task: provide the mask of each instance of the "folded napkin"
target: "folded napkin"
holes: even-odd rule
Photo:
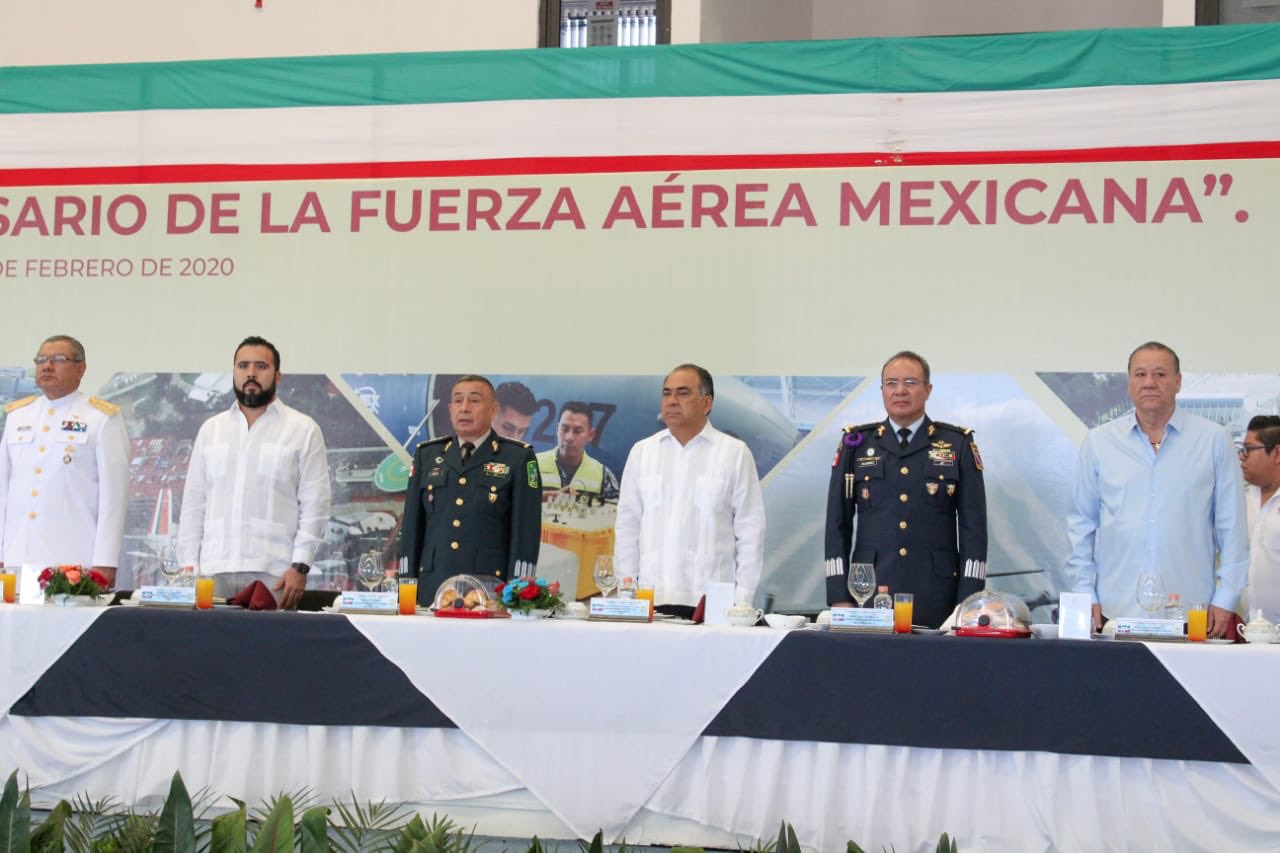
[[[251,610],[277,610],[276,600],[270,590],[263,582],[255,580],[234,596],[228,599],[228,604],[245,607]]]

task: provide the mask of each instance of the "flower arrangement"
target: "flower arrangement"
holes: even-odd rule
[[[499,595],[502,604],[507,610],[525,613],[535,610],[546,610],[554,612],[562,608],[564,604],[559,582],[551,583],[542,578],[521,578],[499,585],[494,591]]]
[[[98,596],[110,587],[110,583],[104,575],[92,569],[87,570],[75,565],[62,565],[45,568],[37,578],[46,598],[61,594],[80,596]]]

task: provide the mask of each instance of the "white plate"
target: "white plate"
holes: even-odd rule
[[[801,627],[808,630],[823,631],[830,631],[830,623],[811,623]]]
[[[923,626],[912,626],[911,634],[924,635],[941,635],[947,632],[942,629],[936,629]]]
[[[688,625],[693,625],[698,624],[693,621],[694,620],[671,616],[655,616],[653,624]]]
[[[1208,644],[1221,645],[1227,645],[1232,644],[1235,642],[1228,638],[1208,638],[1204,641]]]

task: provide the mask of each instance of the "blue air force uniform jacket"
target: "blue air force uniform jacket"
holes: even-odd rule
[[[914,595],[913,622],[936,628],[964,598],[985,586],[987,549],[985,492],[981,460],[971,430],[925,419],[904,450],[890,421],[845,428],[834,459],[828,494],[825,549],[828,603],[853,600],[845,584],[848,563],[874,563],[877,585],[888,585],[890,593],[909,592]]]
[[[533,575],[539,553],[541,532],[541,487],[535,455],[529,445],[489,433],[465,463],[461,459],[460,443],[453,435],[418,444],[408,487],[402,523],[402,553],[407,557],[410,575],[418,577],[418,605],[431,606],[440,583],[457,574],[504,579]]]

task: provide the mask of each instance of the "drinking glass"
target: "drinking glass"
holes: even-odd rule
[[[1154,619],[1157,615],[1157,611],[1164,607],[1166,600],[1166,594],[1162,579],[1158,574],[1144,572],[1138,577],[1137,588],[1137,603]]]
[[[1189,605],[1187,612],[1187,639],[1192,642],[1204,642],[1207,635],[1207,604],[1200,602],[1194,602]]]
[[[385,573],[381,564],[378,552],[372,550],[361,555],[357,565],[357,580],[366,590],[371,592],[379,590],[382,586],[386,577]]]
[[[594,568],[594,578],[604,597],[608,597],[609,593],[616,587],[617,581],[614,570],[613,557],[609,555],[598,555],[595,561]]]
[[[866,601],[870,599],[876,584],[874,565],[870,563],[850,563],[847,581],[848,589],[860,608],[865,606]]]
[[[404,578],[399,581],[398,588],[398,609],[400,615],[415,615],[417,605],[417,580],[413,578]]]
[[[198,575],[195,579],[195,601],[197,609],[211,609],[213,606],[214,590],[215,581],[212,576],[202,575]]]
[[[910,634],[912,630],[913,608],[913,593],[894,593],[894,633]]]
[[[649,603],[649,618],[652,622],[655,597],[655,587],[651,584],[640,583],[635,594],[637,599],[647,600]]]
[[[177,562],[177,560],[166,557],[160,561],[160,570],[165,579],[165,586],[172,586],[178,585],[179,579],[185,572],[185,567]]]

